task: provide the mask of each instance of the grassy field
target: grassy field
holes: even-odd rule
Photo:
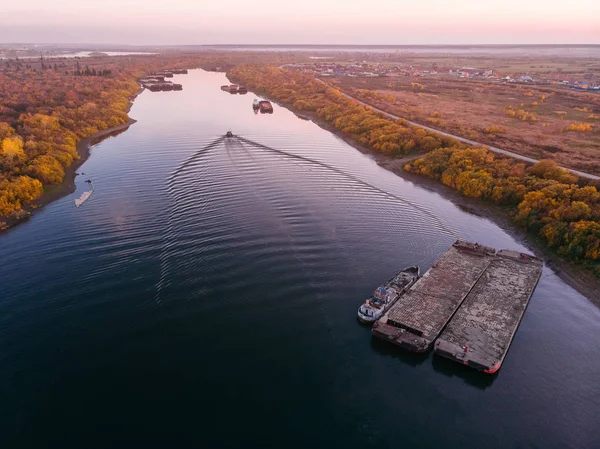
[[[409,76],[369,78],[338,77],[330,81],[341,89],[385,110],[415,121],[468,138],[539,159],[548,158],[554,159],[562,165],[600,175],[600,93],[578,91],[561,86],[541,86],[504,83],[436,75],[428,77],[415,77]]]

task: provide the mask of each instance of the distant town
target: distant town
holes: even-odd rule
[[[407,64],[397,64],[375,63],[366,61],[346,63],[323,62],[324,57],[319,57],[320,62],[288,64],[284,66],[322,77],[345,77],[366,78],[389,77],[451,77],[484,80],[491,82],[513,83],[543,85],[563,85],[574,89],[595,91],[600,92],[600,79],[594,74],[585,74],[580,78],[575,78],[571,75],[567,76],[559,72],[539,74],[527,73],[503,73],[495,69],[470,67],[443,67],[433,66],[428,68]]]

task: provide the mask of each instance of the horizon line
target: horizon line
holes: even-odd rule
[[[42,45],[53,46],[68,45],[91,46],[95,45],[110,46],[151,47],[279,47],[283,48],[288,47],[320,47],[343,48],[351,47],[356,48],[449,48],[482,47],[510,48],[521,47],[600,47],[600,44],[592,43],[562,44],[496,44],[430,44],[297,44],[243,44],[239,43],[217,44],[138,44],[116,43],[105,43],[101,42],[91,43],[69,42],[56,43],[44,42],[0,42],[0,45]]]

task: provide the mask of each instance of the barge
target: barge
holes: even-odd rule
[[[179,84],[168,82],[160,82],[158,83],[149,83],[143,84],[143,88],[144,87],[153,92],[164,91],[170,91],[177,90],[179,91],[183,89],[181,84]]]
[[[509,347],[520,324],[530,300],[540,278],[544,262],[533,256],[515,251],[499,250],[471,291],[458,311],[434,345],[434,353],[490,374],[498,371],[508,351]]]
[[[460,306],[495,256],[495,249],[478,244],[458,240],[432,266],[380,319],[373,324],[372,335],[415,352],[427,352],[435,340]]]
[[[239,86],[235,84],[230,84],[232,85],[225,85],[221,86],[221,90],[228,92],[233,94],[238,93],[239,87]]]
[[[271,102],[264,100],[258,102],[258,108],[261,113],[273,113],[273,107],[271,103]]]
[[[383,285],[377,288],[371,297],[364,302],[358,309],[357,316],[359,321],[366,324],[371,324],[380,318],[419,278],[420,270],[418,266],[413,266],[404,269],[398,273]]]

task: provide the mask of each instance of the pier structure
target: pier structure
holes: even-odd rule
[[[456,241],[433,265],[396,303],[381,319],[374,323],[372,331],[373,335],[415,352],[425,352],[430,349],[434,341],[459,307],[490,263],[495,254],[495,249],[474,243]]]
[[[542,260],[530,255],[514,251],[500,250],[479,279],[455,315],[434,344],[435,353],[458,362],[488,373],[495,373],[500,367],[524,315],[534,290],[540,278],[543,266]]]

